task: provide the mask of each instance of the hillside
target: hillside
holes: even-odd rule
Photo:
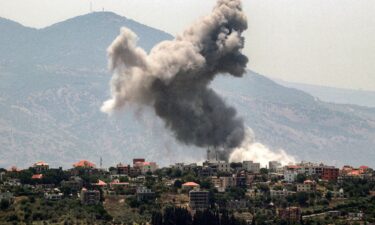
[[[284,86],[294,88],[308,93],[316,97],[317,97],[323,101],[335,103],[346,104],[351,104],[364,106],[371,107],[375,107],[375,91],[356,90],[339,88],[328,87],[316,85],[303,84],[301,83],[288,82],[280,80],[274,80],[278,83]]]
[[[163,127],[162,122],[146,109],[136,115],[129,110],[120,115],[110,118],[99,111],[100,105],[109,95],[109,84],[110,76],[106,68],[106,55],[105,50],[118,33],[121,26],[128,26],[140,36],[139,44],[147,50],[160,41],[173,38],[171,35],[109,12],[99,12],[76,17],[39,30],[28,28],[16,23],[0,18],[0,30],[6,30],[0,38],[0,167],[8,167],[13,164],[24,167],[38,160],[46,160],[54,166],[70,167],[72,163],[81,159],[86,159],[98,162],[101,156],[106,166],[122,161],[129,162],[134,157],[144,157],[166,164],[178,161],[202,160],[205,155],[203,151],[190,146],[180,146]],[[236,107],[247,123],[254,131],[257,139],[273,148],[282,148],[301,159],[320,161],[341,165],[346,163],[375,165],[373,161],[375,154],[375,109],[356,106],[325,103],[304,92],[282,86],[261,75],[250,72],[241,80],[223,76],[211,85],[232,105]]]

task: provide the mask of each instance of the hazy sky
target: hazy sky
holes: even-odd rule
[[[249,29],[246,33],[246,47],[245,52],[250,59],[249,68],[261,74],[280,79],[297,82],[355,89],[375,90],[375,0],[244,0],[244,7],[249,20]],[[41,28],[65,19],[90,12],[90,1],[95,12],[103,10],[112,11],[140,22],[166,31],[172,34],[180,32],[193,20],[208,13],[215,4],[215,0],[71,0],[0,0],[0,16],[14,20],[28,26]]]

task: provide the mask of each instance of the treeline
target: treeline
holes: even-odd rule
[[[220,213],[217,211],[213,211],[208,209],[204,211],[197,211],[192,217],[187,209],[183,208],[173,207],[167,207],[163,213],[159,211],[153,212],[152,217],[151,224],[154,225],[245,225],[246,222],[235,218],[233,214],[229,214],[226,210]]]

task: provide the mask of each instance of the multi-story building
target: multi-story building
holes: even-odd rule
[[[64,188],[68,188],[73,191],[76,192],[77,192],[82,189],[83,185],[83,179],[77,176],[73,176],[68,179],[70,180],[65,180],[61,182],[61,186]]]
[[[209,207],[209,193],[208,191],[200,190],[191,190],[189,193],[189,205],[193,210],[200,209],[205,209]]]
[[[223,172],[227,173],[231,172],[231,168],[229,163],[224,161],[219,161],[217,164],[217,171],[219,172]]]
[[[282,167],[282,164],[280,162],[276,161],[269,161],[269,171],[272,172],[277,172],[277,169]]]
[[[212,184],[213,182],[214,187],[216,187],[219,192],[225,192],[226,189],[231,187],[235,186],[235,180],[232,176],[224,177],[217,177],[215,176],[211,178]]]
[[[255,163],[252,161],[243,161],[242,165],[243,169],[244,169],[249,172],[255,173],[259,173],[260,169],[260,163]]]
[[[288,169],[284,171],[284,181],[290,183],[296,182],[295,181],[297,177],[298,173],[296,170],[292,169]]]
[[[85,188],[82,188],[80,196],[81,200],[81,203],[85,205],[95,205],[100,203],[100,192],[97,190],[89,190]]]
[[[339,170],[340,169],[332,167],[334,168],[323,168],[322,178],[323,180],[332,181],[337,181],[337,180],[339,176]]]
[[[305,183],[299,184],[296,185],[297,191],[298,192],[311,192],[316,191],[316,184],[315,182],[310,180],[306,180],[306,181],[303,182]]]
[[[116,165],[117,170],[117,174],[124,175],[129,175],[130,167],[129,165],[125,165],[125,164],[120,163]]]

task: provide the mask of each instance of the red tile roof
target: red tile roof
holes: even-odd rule
[[[43,174],[34,174],[31,179],[42,179],[43,178]]]
[[[74,167],[79,167],[90,168],[94,168],[95,166],[95,164],[90,162],[86,160],[82,160],[78,162],[73,164]]]
[[[183,186],[192,187],[196,187],[200,185],[194,182],[187,182],[183,184],[181,185]]]
[[[34,163],[34,166],[48,166],[49,164],[43,161],[39,161],[39,162]]]

